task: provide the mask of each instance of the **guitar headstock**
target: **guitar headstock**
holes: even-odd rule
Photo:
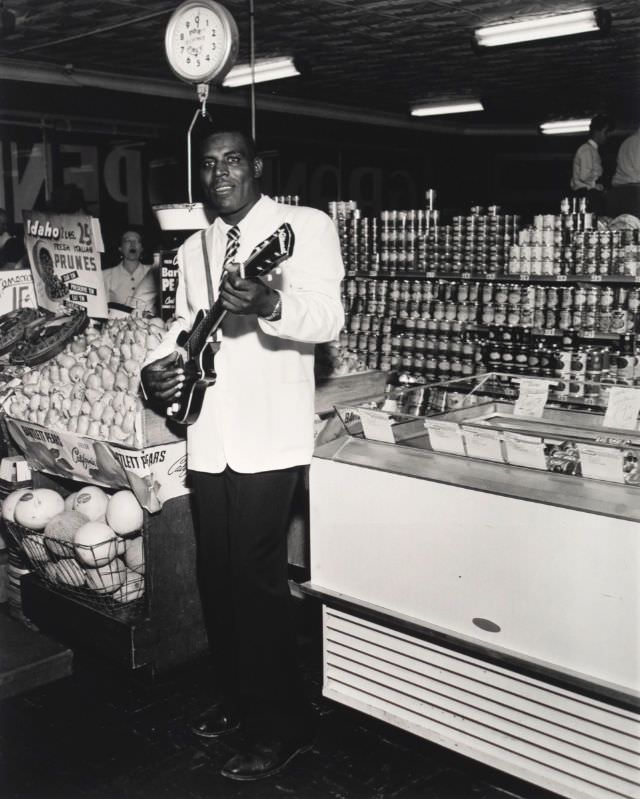
[[[280,263],[290,257],[293,252],[295,240],[294,232],[289,223],[283,223],[278,229],[256,247],[243,265],[242,270],[245,278],[259,277],[265,275],[276,269]]]

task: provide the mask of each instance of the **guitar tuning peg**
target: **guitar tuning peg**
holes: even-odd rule
[[[274,279],[273,278],[271,274],[270,274],[266,276],[267,281],[270,282]]]
[[[279,275],[283,274],[282,273],[282,269],[281,267],[277,267],[275,270],[275,273]]]

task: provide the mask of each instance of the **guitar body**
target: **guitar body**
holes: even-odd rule
[[[183,364],[185,379],[180,397],[171,399],[167,413],[178,424],[190,425],[196,421],[202,408],[206,390],[215,384],[217,378],[214,363],[215,354],[221,345],[217,342],[211,343],[209,339],[216,334],[227,312],[216,302],[209,311],[199,311],[196,317],[191,331],[181,333],[176,343],[185,351],[187,356]],[[247,279],[256,278],[267,274],[281,262],[292,254],[295,240],[293,231],[288,223],[284,223],[272,234],[254,249],[248,260],[241,267],[241,275]]]
[[[214,361],[218,345],[214,343],[207,345],[195,356],[184,362],[185,380],[180,397],[172,400],[172,406],[171,419],[179,424],[191,424],[197,420],[203,405],[206,390],[215,384],[217,378]],[[178,337],[177,344],[182,347],[188,344],[189,333],[183,332]],[[200,323],[205,315],[205,311],[199,311],[194,322],[194,327]]]

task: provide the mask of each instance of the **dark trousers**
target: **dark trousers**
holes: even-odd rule
[[[297,738],[309,734],[312,724],[311,708],[303,693],[298,667],[292,601],[288,587],[287,528],[293,494],[301,471],[299,467],[252,474],[237,473],[228,467],[221,474],[191,471],[197,511],[196,529],[197,539],[198,577],[205,621],[217,679],[217,697],[232,707],[240,716],[248,734],[258,738]]]

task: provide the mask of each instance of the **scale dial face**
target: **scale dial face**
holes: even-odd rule
[[[165,37],[165,51],[169,64],[176,75],[183,80],[190,83],[198,83],[221,82],[236,60],[238,49],[238,30],[235,21],[227,9],[213,0],[186,0],[173,13],[167,25]]]

